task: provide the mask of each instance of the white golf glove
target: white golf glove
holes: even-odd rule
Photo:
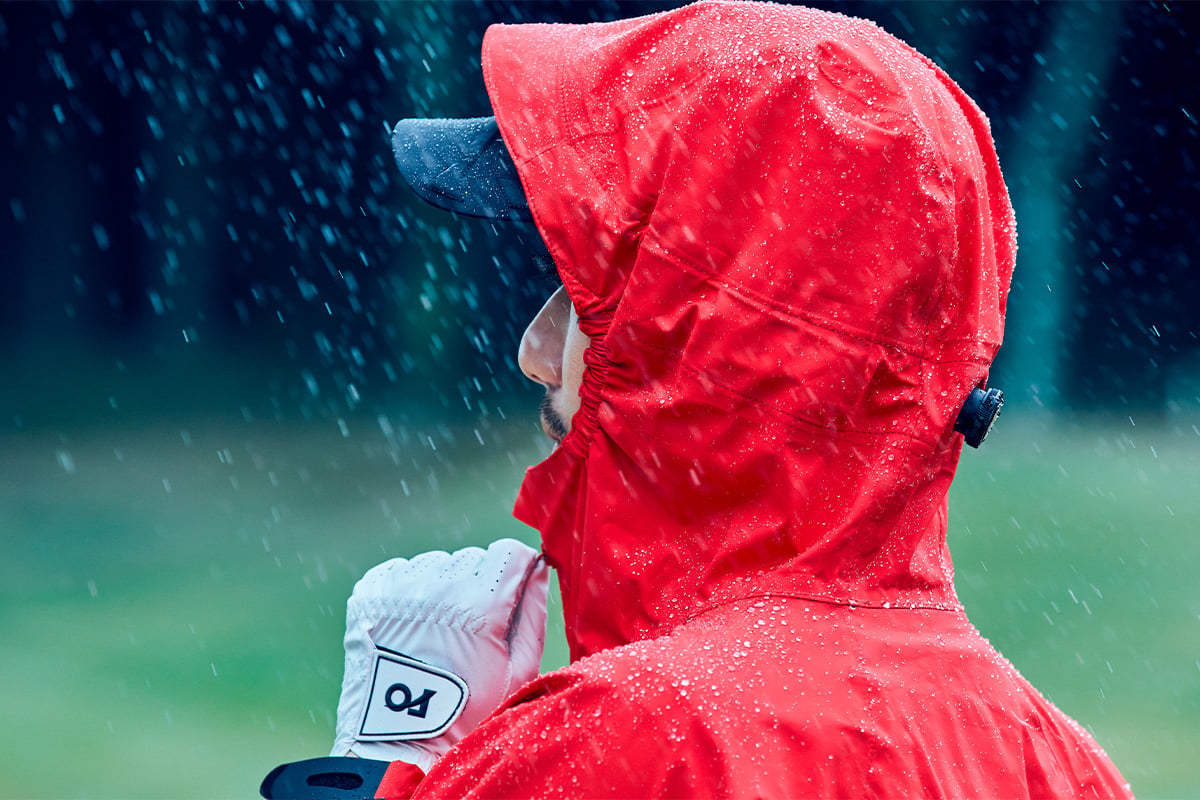
[[[486,551],[474,546],[451,553],[433,551],[407,559],[396,558],[374,567],[358,582],[348,602],[345,642],[345,671],[338,709],[336,737],[331,756],[353,755],[387,761],[403,760],[428,771],[435,761],[500,705],[512,692],[537,675],[544,645],[549,568],[536,550],[507,538],[491,544]]]

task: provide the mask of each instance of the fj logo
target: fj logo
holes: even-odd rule
[[[384,701],[388,708],[395,712],[406,711],[410,715],[424,719],[428,712],[429,703],[436,693],[434,689],[425,689],[419,697],[414,700],[412,696],[412,691],[404,683],[396,683],[389,687],[384,697]],[[403,702],[396,702],[395,697],[397,692],[402,693],[403,697]]]
[[[468,689],[465,681],[453,673],[403,654],[378,649],[370,682],[370,693],[360,728],[359,738],[368,741],[397,741],[433,738],[445,732],[461,713],[467,701]]]

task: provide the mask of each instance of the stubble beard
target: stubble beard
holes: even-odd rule
[[[567,423],[553,406],[551,394],[548,390],[539,405],[539,414],[544,430],[557,442],[561,442],[570,430]]]

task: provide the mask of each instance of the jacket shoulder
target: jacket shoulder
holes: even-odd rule
[[[608,650],[532,681],[511,697],[499,710],[463,740],[432,769],[414,797],[448,797],[727,797],[725,751],[720,732],[711,729],[689,691],[691,681],[671,668],[665,648],[654,643],[638,643]]]
[[[678,628],[670,635],[603,651],[529,683],[432,769],[416,797],[806,797],[897,796],[952,797],[975,794],[984,786],[991,796],[1129,797],[1127,786],[1093,740],[1033,690],[964,622],[943,613],[922,614],[903,627],[890,614],[803,608],[778,629],[757,624],[756,615],[724,614]]]

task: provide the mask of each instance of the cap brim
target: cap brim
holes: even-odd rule
[[[392,136],[393,149],[401,175],[416,193],[429,203],[450,211],[475,217],[533,221],[515,165],[502,140],[494,117],[465,119],[405,119],[396,124]]]

